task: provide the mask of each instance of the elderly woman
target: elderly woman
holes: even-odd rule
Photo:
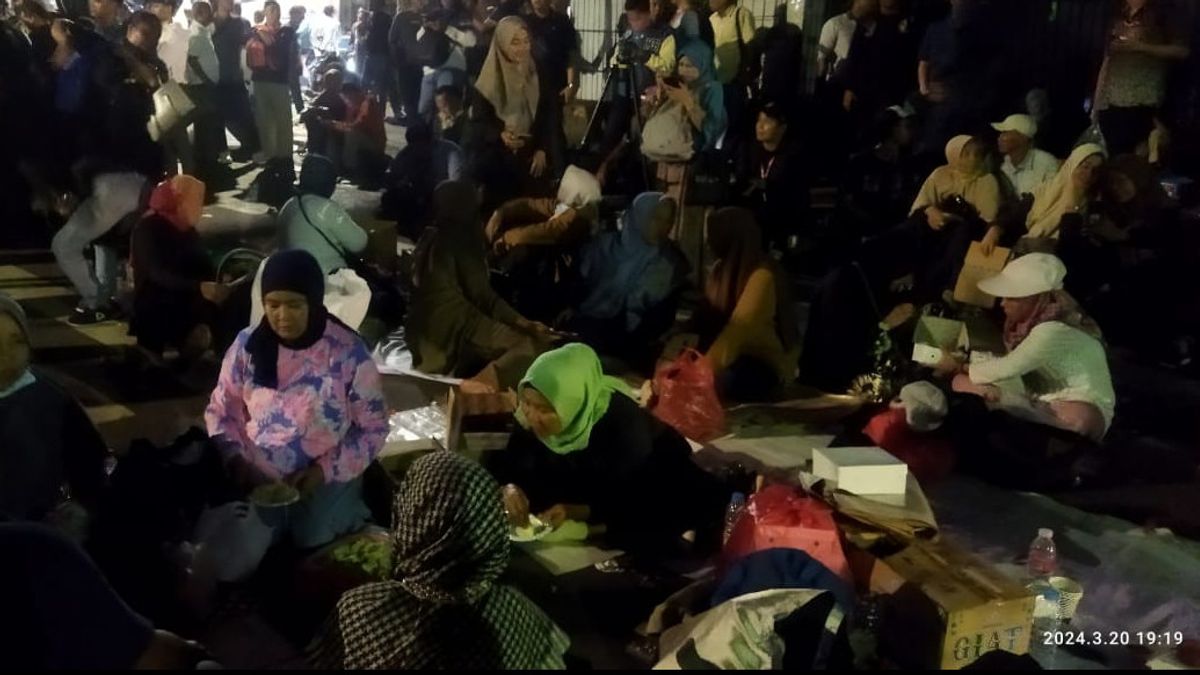
[[[978,396],[1021,418],[1059,428],[1097,442],[1103,438],[1113,420],[1116,399],[1103,343],[1099,340],[1099,330],[1062,289],[1067,269],[1055,255],[1033,252],[1010,262],[1000,274],[979,282],[979,289],[1000,299],[1005,314],[1004,343],[1009,353],[992,359],[974,360],[969,365],[950,355],[937,368],[943,374],[954,374],[953,390]]]
[[[303,500],[288,511],[285,528],[298,548],[319,546],[362,526],[369,513],[361,498],[361,475],[383,446],[389,428],[380,378],[368,350],[356,333],[327,312],[323,304],[324,277],[316,260],[305,251],[291,250],[274,254],[264,266],[261,287],[265,316],[259,325],[242,331],[227,353],[205,417],[209,433],[219,445],[233,483],[248,491],[265,483],[284,482],[297,488]]]
[[[215,272],[195,228],[200,219],[205,193],[205,185],[194,177],[179,175],[160,183],[151,194],[148,211],[134,228],[131,237],[131,264],[135,282],[133,319],[130,326],[131,333],[137,336],[138,344],[158,358],[167,346],[176,346],[184,358],[195,358],[203,355],[212,346],[219,305],[229,298],[231,287],[213,282]]]
[[[706,281],[704,302],[695,319],[701,346],[707,346],[707,354],[718,377],[718,387],[726,398],[737,400],[760,400],[795,379],[800,346],[798,325],[793,312],[790,279],[765,252],[759,228],[751,212],[741,208],[724,208],[709,217],[707,240],[716,261]]]
[[[418,459],[410,468],[395,497],[393,579],[348,591],[340,600],[331,619],[310,650],[312,665],[324,669],[383,669],[507,670],[562,669],[569,638],[537,607],[517,590],[498,582],[509,564],[510,546],[500,487],[481,466],[454,452],[437,452]]]
[[[1084,144],[1074,149],[1057,173],[1052,179],[1035,190],[1033,203],[1026,220],[1027,230],[1019,246],[1025,249],[1053,249],[1060,235],[1061,223],[1064,216],[1079,213],[1086,207],[1096,185],[1104,159],[1103,147],[1093,144]]]
[[[712,534],[729,495],[717,480],[692,463],[692,452],[684,437],[637,405],[623,382],[604,375],[597,354],[584,344],[571,344],[539,356],[520,383],[517,419],[521,427],[513,436],[505,453],[499,453],[488,466],[501,483],[508,483],[506,502],[512,522],[521,525],[533,508],[541,514],[541,519],[556,527],[568,520],[606,526],[607,537],[613,544],[638,552],[670,550],[684,533],[693,529],[703,536]]]
[[[548,152],[553,143],[554,125],[559,123],[555,102],[540,96],[539,77],[533,57],[531,37],[525,22],[520,17],[510,16],[498,22],[487,56],[468,101],[467,122],[462,141],[464,155],[468,158],[468,173],[480,184],[488,187],[489,193],[484,200],[486,205],[495,206],[518,196],[543,193],[548,183],[547,179]]]
[[[582,278],[583,298],[569,324],[572,330],[581,334],[587,342],[602,352],[636,358],[638,352],[669,329],[675,318],[675,303],[671,301],[686,283],[688,265],[682,253],[668,237],[675,221],[676,203],[659,192],[647,192],[638,196],[624,215],[620,231],[604,233],[586,245],[581,253],[580,273]]]
[[[0,518],[27,521],[57,520],[64,513],[59,508],[65,500],[70,500],[88,510],[95,506],[105,482],[104,463],[108,450],[99,434],[77,402],[30,367],[32,345],[27,316],[18,304],[6,296],[0,294],[0,468]]]
[[[436,189],[433,196],[435,223],[422,237],[415,257],[414,286],[406,326],[406,338],[413,353],[414,366],[422,372],[470,377],[466,388],[484,391],[514,386],[550,337],[550,330],[544,325],[525,318],[499,297],[490,284],[487,260],[487,242],[479,215],[479,194],[471,184],[464,182],[445,182]]]

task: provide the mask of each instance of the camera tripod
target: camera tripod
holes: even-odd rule
[[[592,112],[578,149],[585,152],[592,140],[599,120],[601,107],[605,100],[609,100],[610,106],[617,105],[626,106],[631,109],[629,128],[623,132],[621,143],[613,148],[605,147],[601,150],[606,159],[610,156],[616,156],[619,149],[640,137],[645,124],[645,120],[642,111],[636,71],[641,65],[623,60],[612,66],[614,56],[622,44],[619,40],[608,52],[605,63],[609,64],[600,96]],[[639,150],[638,154],[642,170],[644,185],[647,189],[651,186],[649,164]],[[623,84],[624,93],[620,92]]]

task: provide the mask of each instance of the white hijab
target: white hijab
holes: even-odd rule
[[[1027,218],[1026,223],[1029,237],[1058,239],[1061,219],[1065,214],[1077,212],[1084,204],[1087,194],[1078,194],[1073,178],[1074,171],[1088,158],[1095,155],[1105,156],[1102,146],[1088,143],[1075,148],[1052,179],[1035,190],[1033,204]]]

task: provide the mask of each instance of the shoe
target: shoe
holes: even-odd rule
[[[407,120],[396,116],[386,118],[385,122],[388,124],[394,126],[407,126]]]
[[[80,326],[94,325],[116,320],[116,312],[109,308],[90,309],[77,307],[68,321],[69,325]]]

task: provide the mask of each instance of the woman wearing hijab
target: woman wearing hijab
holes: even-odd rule
[[[1103,343],[1097,326],[1086,317],[1062,287],[1067,269],[1057,257],[1043,253],[1031,253],[1011,261],[1000,274],[978,282],[981,290],[1000,299],[1005,316],[1003,337],[1008,353],[997,358],[967,364],[950,355],[937,368],[944,374],[954,374],[953,388],[960,393],[975,394],[1017,416],[1071,432],[1099,443],[1113,421],[1116,400]],[[1010,383],[1018,384],[1016,390],[1028,393],[1014,394]]]
[[[712,49],[702,41],[689,41],[679,45],[677,64],[678,85],[673,85],[665,81],[659,76],[658,85],[663,101],[671,101],[683,108],[688,121],[692,126],[693,143],[697,151],[712,150],[726,131],[727,121],[722,87],[716,78]]]
[[[436,452],[418,459],[408,471],[396,495],[393,514],[393,579],[352,590],[343,595],[323,632],[316,639],[310,651],[311,664],[320,669],[455,670],[496,670],[564,669],[563,656],[569,644],[568,637],[524,595],[499,581],[509,564],[510,546],[501,489],[482,467],[455,452]]]
[[[692,529],[703,535],[713,534],[729,495],[716,479],[694,464],[688,442],[677,432],[638,406],[624,382],[604,375],[597,354],[584,344],[570,344],[542,355],[532,365],[518,387],[519,404],[517,419],[521,428],[512,436],[506,453],[498,453],[488,466],[500,482],[509,484],[505,498],[511,522],[522,526],[533,508],[543,520],[556,528],[568,520],[606,526],[607,537],[615,546],[641,553],[672,548],[682,534]]]
[[[707,345],[707,355],[718,377],[718,387],[725,397],[735,400],[764,400],[776,389],[794,380],[799,352],[799,328],[794,315],[790,280],[765,252],[760,231],[752,213],[743,208],[724,208],[710,215],[707,231],[707,241],[716,261],[706,281],[704,303],[696,318],[702,345]]]
[[[365,345],[354,331],[327,312],[323,304],[325,278],[315,259],[305,251],[289,250],[273,254],[264,267],[261,285],[265,316],[259,325],[243,330],[228,351],[205,415],[208,433],[217,442],[233,481],[247,491],[268,482],[285,482],[299,489],[303,501],[288,509],[286,529],[299,548],[317,547],[361,526],[369,513],[362,501],[360,477],[382,447],[388,431],[387,414],[379,374]]]
[[[1053,248],[1059,238],[1062,218],[1066,215],[1079,213],[1086,207],[1097,182],[1104,159],[1103,147],[1093,144],[1084,144],[1074,149],[1054,177],[1035,191],[1033,203],[1026,220],[1027,230],[1022,243],[1025,248]]]
[[[489,192],[484,204],[494,206],[517,196],[544,193],[547,174],[548,158],[547,151],[551,147],[554,125],[559,123],[554,112],[554,101],[542,100],[538,75],[532,53],[531,36],[525,23],[520,17],[510,16],[498,22],[487,56],[468,102],[468,119],[463,138],[464,155],[469,158],[468,173],[481,185],[488,186]]]
[[[100,435],[77,402],[31,367],[32,342],[26,314],[17,303],[4,295],[0,295],[0,518],[27,521],[57,520],[62,502],[68,499],[88,510],[94,508],[105,483],[104,463],[108,450]]]
[[[492,287],[486,258],[488,246],[479,215],[479,194],[471,184],[464,182],[443,182],[433,193],[435,226],[426,231],[419,242],[415,259],[414,286],[406,324],[406,339],[412,351],[414,367],[427,373],[470,377],[466,387],[481,391],[513,387],[549,338],[549,328],[524,318],[499,296]]]
[[[200,219],[205,193],[204,183],[190,176],[179,175],[160,183],[152,191],[147,212],[134,228],[131,235],[131,264],[134,276],[134,316],[129,330],[137,336],[138,344],[158,358],[167,346],[176,346],[185,358],[194,358],[202,355],[210,348],[219,305],[230,296],[230,287],[214,282],[215,270],[202,245],[196,226]]]
[[[585,295],[570,323],[571,328],[599,351],[637,359],[639,352],[664,333],[674,321],[675,307],[671,301],[686,282],[688,266],[683,254],[668,237],[676,218],[676,203],[659,192],[647,192],[638,196],[624,215],[620,232],[605,232],[586,245],[581,253],[580,274]]]
[[[278,217],[279,229],[288,247],[302,249],[310,253],[317,261],[325,275],[348,266],[346,254],[357,255],[367,247],[368,235],[332,197],[339,177],[333,162],[326,157],[310,154],[303,160],[299,182],[299,195],[288,201],[280,211]]]

